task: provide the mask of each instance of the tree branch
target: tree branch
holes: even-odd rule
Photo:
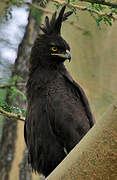
[[[93,13],[99,16],[100,17],[106,16],[112,18],[113,20],[117,20],[117,18],[114,14],[110,12],[111,13],[101,12],[103,11],[98,11],[94,9],[84,6],[77,5],[72,3],[69,3],[69,7],[70,5],[71,7],[76,9],[77,10],[84,11],[88,11]],[[31,8],[35,8],[42,11],[46,13],[52,14],[53,12],[47,9],[45,9],[33,3],[25,2],[21,3],[17,3],[21,5],[21,4],[25,4],[31,7]],[[115,4],[104,1],[94,0],[96,1],[92,0],[80,0],[78,1],[83,1],[87,2],[100,4],[109,6],[113,7],[113,6],[115,7],[117,7],[116,2]],[[66,1],[56,0],[51,0],[52,2],[62,5],[67,5],[68,3]],[[112,6],[110,5],[114,5]]]
[[[114,1],[110,0],[110,2],[107,0],[80,0],[78,1],[85,2],[93,3],[97,4],[109,6],[115,8],[117,8],[117,0],[113,2]],[[26,4],[34,8],[36,8],[40,10],[43,10],[43,8],[42,8],[37,5],[33,3],[25,2],[22,3],[25,4]],[[50,0],[59,4],[62,3],[62,5],[68,4],[67,3],[67,2],[59,0]],[[47,14],[48,13],[51,12],[49,10],[45,10]],[[19,4],[23,4],[21,3],[19,2]],[[74,5],[72,4],[70,3],[70,5]],[[75,6],[77,6],[76,4]]]
[[[46,9],[39,6],[33,3],[26,2],[20,3],[22,2],[18,2],[19,5],[25,4],[31,7],[31,8],[35,8],[42,11],[43,12],[47,14],[53,14],[54,12],[55,11],[50,11],[50,10],[46,8]],[[88,32],[90,31],[86,30],[72,21],[65,21],[68,23],[73,26],[77,29],[84,32],[85,33],[90,33]],[[0,88],[1,88],[1,87],[0,86]]]
[[[25,118],[19,114],[16,114],[8,112],[4,110],[0,107],[0,114],[11,119],[11,118],[17,120],[19,120],[24,122],[25,120]]]
[[[99,16],[99,17],[106,16],[110,17],[114,20],[117,20],[117,17],[112,14],[114,13],[107,13],[100,11],[98,11],[94,9],[84,6],[80,6],[75,4],[69,3],[69,6],[72,6],[70,7],[77,9],[75,10],[87,11],[91,12]],[[66,1],[56,0],[50,0],[53,2],[57,3],[61,5],[67,5],[68,3]],[[94,1],[93,2],[94,4]]]
[[[96,9],[89,8],[85,6],[81,6],[70,3],[69,6],[78,10],[84,11],[88,11],[94,13],[100,17],[106,16],[114,20],[117,20],[117,17],[113,15],[115,14],[111,13],[113,12],[107,13],[100,11],[94,10]],[[26,2],[20,3],[22,2],[18,3],[20,5],[25,4],[31,7],[31,8],[35,8],[42,11],[47,14],[53,14],[54,12],[47,9],[47,8],[45,9],[41,7],[36,4],[28,2]],[[74,23],[75,22],[69,21],[67,21],[69,24],[73,26],[79,30],[87,33],[88,31]],[[59,0],[50,0],[61,5],[66,5],[67,3],[67,2]],[[93,3],[95,2],[91,0],[87,1],[89,0],[86,1],[88,2]],[[83,1],[84,0],[82,0],[80,0],[78,1]],[[98,1],[100,0],[96,1],[96,2],[100,2]],[[102,3],[97,3],[100,4]],[[85,0],[84,1],[85,1],[87,0]],[[102,4],[103,6],[103,3]]]
[[[50,14],[54,13],[53,12],[47,9],[43,8],[38,5],[34,3],[26,2],[18,2],[19,5],[25,4],[32,8],[35,8],[44,12],[45,13]]]
[[[114,8],[117,8],[117,1],[112,2],[114,1],[111,2],[111,0],[110,1],[110,3],[108,0],[80,0],[78,1],[87,2],[94,3],[102,5],[110,6]]]

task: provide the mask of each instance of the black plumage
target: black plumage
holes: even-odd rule
[[[56,18],[56,11],[53,15],[51,21],[47,16],[45,19],[45,25],[40,27],[44,34],[38,35],[36,40],[32,49],[30,60],[29,73],[29,77],[27,83],[27,111],[24,130],[24,135],[26,143],[29,153],[29,161],[31,164],[33,170],[44,175],[45,177],[49,175],[55,168],[66,156],[66,150],[68,154],[72,149],[82,138],[94,124],[94,119],[86,96],[83,90],[72,78],[66,69],[64,65],[64,61],[71,58],[70,53],[70,48],[67,42],[62,38],[60,33],[62,22],[66,20],[68,16],[72,14],[71,12],[64,13],[65,9],[65,5],[61,10],[59,14],[58,18]]]

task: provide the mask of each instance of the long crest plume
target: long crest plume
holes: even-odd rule
[[[62,33],[61,32],[61,30],[62,22],[68,19],[68,18],[73,12],[74,11],[69,11],[66,13],[64,13],[66,8],[66,6],[63,6],[62,9],[61,9],[59,14],[57,18],[56,19],[57,13],[58,12],[53,13],[51,20],[50,21],[47,15],[45,18],[45,24],[40,26],[40,29],[44,32],[42,33],[48,34],[48,35],[53,33],[58,34]]]

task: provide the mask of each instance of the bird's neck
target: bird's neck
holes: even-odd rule
[[[54,78],[54,81],[57,77],[59,73],[62,69],[65,69],[65,67],[63,63],[58,64],[54,63],[49,63],[43,64],[42,61],[38,61],[38,65],[36,64],[31,64],[29,70],[29,79],[32,79],[30,80],[36,83],[34,84],[45,84],[52,81]]]
[[[33,56],[30,60],[29,71],[30,74],[36,73],[35,72],[37,69],[40,70],[46,69],[45,70],[50,72],[53,71],[59,70],[60,68],[64,66],[64,64],[60,61],[52,60],[52,59],[48,57],[38,58],[40,57],[36,58],[33,58]]]
[[[62,63],[57,66],[56,67],[51,65],[52,66],[42,66],[40,63],[38,66],[34,66],[34,64],[31,66],[30,67],[29,75],[26,87],[27,91],[26,89],[28,99],[31,99],[31,97],[35,97],[38,93],[39,95],[39,91],[45,92],[46,88],[50,82],[51,83],[53,81],[57,81],[57,80],[60,75],[61,74],[66,71],[64,64],[63,65]]]

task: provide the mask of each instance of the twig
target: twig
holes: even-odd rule
[[[80,1],[84,2],[82,1],[87,2],[94,3],[102,5],[110,6],[114,8],[117,8],[117,1],[115,2],[111,2],[111,0],[110,1],[110,2],[107,0],[94,0],[96,1],[92,0],[78,0]]]
[[[31,8],[35,8],[44,12],[45,13],[49,14],[53,14],[53,12],[47,9],[40,7],[40,6],[33,3],[27,2],[18,2],[18,5],[20,5],[24,4],[30,6]]]
[[[111,11],[110,13],[99,11],[96,10],[85,6],[81,6],[71,3],[69,3],[69,7],[70,5],[71,7],[77,9],[75,10],[87,11],[91,12],[99,16],[99,17],[103,17],[106,16],[114,20],[117,20],[117,18]],[[19,4],[20,5],[25,4],[31,7],[31,8],[35,8],[42,11],[47,14],[52,14],[54,13],[46,8],[47,9],[45,9],[41,7],[36,4],[27,2],[21,2],[17,4]],[[61,5],[67,5],[68,3],[66,1],[56,0],[51,0],[51,1]],[[97,0],[97,1],[95,0],[95,2],[95,3],[105,5],[109,6],[113,3],[108,3],[105,1],[103,1],[105,3],[101,3],[102,1]],[[75,26],[73,27],[75,27],[80,30],[83,30],[83,28],[79,27],[77,27],[77,25],[73,23],[68,23]],[[92,3],[94,3],[94,1],[92,0],[80,0],[78,1],[83,1],[87,2],[85,1]],[[116,4],[115,2],[114,7]]]
[[[117,8],[117,1],[115,2],[110,2],[106,0],[80,0],[78,1],[85,2],[93,3],[97,4],[109,6],[115,8]],[[38,9],[41,10],[44,8],[40,7],[37,5],[33,3],[26,2],[20,3],[22,2],[18,2],[18,4],[26,4],[33,7]],[[64,5],[68,3],[64,1],[64,2],[59,0],[55,1],[57,0],[50,0],[59,4],[62,3]],[[45,10],[46,14],[47,13],[51,12],[48,10],[47,11]]]
[[[33,3],[25,2],[22,3],[25,4],[33,8],[35,8],[42,11],[47,14],[53,14],[54,12],[55,11],[51,11],[46,8],[46,9],[43,8]],[[65,21],[68,23],[73,26],[77,29],[84,32],[90,32],[86,30],[78,25],[72,21]],[[23,4],[21,3],[20,3],[18,4]]]
[[[117,20],[117,17],[112,13],[101,12],[91,8],[84,6],[77,5],[72,3],[69,3],[69,7],[70,5],[71,7],[76,9],[77,10],[84,11],[88,11],[96,14],[100,17],[103,16],[107,16],[113,19],[113,20]],[[35,8],[44,12],[48,14],[48,13],[50,14],[54,13],[46,8],[47,9],[45,9],[33,3],[26,2],[20,3],[22,2],[18,3],[20,5],[25,4],[33,8]],[[115,8],[115,6],[117,7],[116,3],[115,5],[114,3],[113,6],[110,5],[113,3],[108,3],[105,1],[104,0],[105,3],[100,3],[104,1],[101,1],[99,3],[99,0],[96,0],[95,3],[109,6],[113,7],[114,6]],[[51,1],[61,5],[67,5],[68,3],[66,1],[56,0],[51,0]],[[78,1],[83,1],[87,2],[94,3],[94,2],[93,0],[80,0]]]
[[[114,16],[113,13],[109,13],[101,12],[91,8],[85,6],[81,6],[70,3],[69,2],[69,6],[71,6],[71,7],[76,9],[79,10],[83,11],[87,11],[97,14],[100,18],[102,16],[106,16],[110,17],[114,20],[117,20],[117,17]],[[53,2],[57,3],[61,5],[67,5],[67,2],[66,1],[54,0],[50,0]]]
[[[0,107],[0,114],[11,119],[19,120],[24,122],[25,120],[25,118],[19,114],[16,114],[8,112],[4,110]]]
[[[0,85],[0,89],[10,88],[14,86],[21,86],[19,87],[24,86],[25,86],[25,83],[15,83],[17,84],[4,85]]]

